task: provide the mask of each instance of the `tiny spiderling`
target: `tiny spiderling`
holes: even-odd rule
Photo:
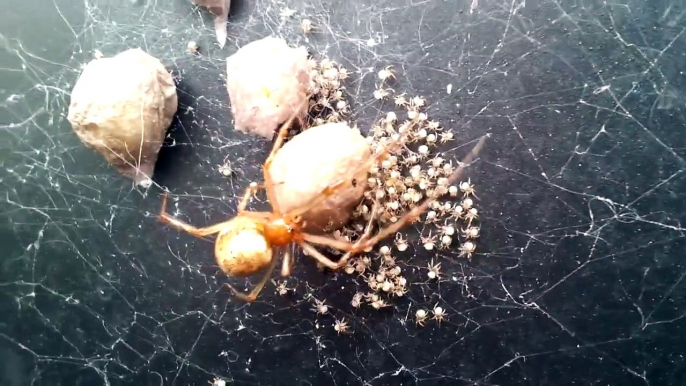
[[[478,227],[469,227],[465,230],[462,230],[464,237],[468,239],[475,239],[479,237],[480,235],[480,228]]]
[[[363,294],[358,292],[353,297],[351,301],[351,305],[355,308],[359,308],[361,304],[363,296]]]
[[[453,140],[454,136],[452,132],[445,132],[440,134],[440,141],[441,143],[445,143],[449,141]]]
[[[455,186],[450,186],[448,190],[449,193],[451,197],[456,197],[458,194],[458,188]]]
[[[415,314],[416,324],[420,326],[424,326],[428,315],[426,310],[422,309],[418,309]]]
[[[465,256],[469,259],[471,259],[472,255],[474,252],[476,248],[476,244],[471,241],[465,241],[460,247],[460,252],[459,257]]]
[[[301,28],[303,33],[306,34],[312,32],[313,26],[311,20],[307,19],[303,19],[301,22]]]
[[[336,320],[334,326],[334,330],[339,334],[348,332],[348,328],[349,328],[348,324],[345,320],[344,318],[340,320]]]
[[[323,315],[328,313],[328,306],[323,303],[325,302],[318,300],[315,299],[315,306],[312,310],[316,311],[317,315]]]
[[[398,251],[403,252],[407,250],[409,245],[408,244],[406,239],[399,233],[397,233],[396,236],[395,242],[396,248]]]
[[[462,181],[459,185],[460,190],[464,193],[465,197],[467,197],[471,195],[473,196],[475,192],[474,185],[472,185],[470,180],[467,181],[463,182]]]
[[[402,106],[406,106],[408,103],[407,99],[405,98],[404,93],[400,95],[399,95],[394,98],[394,102],[396,106],[400,107]]]
[[[440,248],[444,249],[448,247],[452,244],[452,239],[450,236],[446,235],[444,236],[442,236],[441,239]]]
[[[427,275],[430,280],[434,280],[440,276],[440,269],[441,265],[440,263],[436,264],[434,264],[433,258],[429,264],[427,265],[428,271]]]
[[[379,71],[377,75],[380,80],[384,81],[391,78],[395,79],[395,76],[392,70],[392,66],[388,66],[383,69]]]
[[[434,319],[440,324],[441,321],[445,318],[447,314],[443,308],[437,305],[433,308],[433,310],[432,311],[434,315],[433,319]]]
[[[476,208],[470,208],[464,216],[465,220],[468,221],[468,224],[471,225],[472,221],[478,218],[478,212]]]
[[[462,202],[461,205],[464,210],[468,210],[472,208],[473,206],[473,200],[469,198],[465,198]]]
[[[435,236],[430,236],[426,237],[421,237],[421,240],[426,251],[431,251],[434,249],[435,243]]]

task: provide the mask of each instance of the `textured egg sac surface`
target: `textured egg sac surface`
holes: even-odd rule
[[[274,37],[268,37],[249,43],[227,59],[227,88],[236,130],[272,139],[278,126],[287,120],[295,113],[299,119],[304,118],[308,108],[307,102],[309,89],[311,65],[308,60],[308,54],[304,47],[292,48],[282,39]]]
[[[85,145],[96,150],[121,173],[143,186],[149,186],[159,152],[178,105],[176,87],[170,74],[159,60],[140,49],[131,49],[109,58],[96,59],[88,63],[79,77],[72,91],[68,115],[68,119],[74,131]]]
[[[301,207],[311,202],[328,186],[345,179],[346,183],[334,194],[318,205],[302,215],[306,224],[305,230],[314,233],[329,232],[342,227],[348,222],[355,208],[362,200],[367,184],[367,170],[361,167],[370,157],[371,151],[367,142],[357,129],[351,129],[346,123],[330,123],[324,125],[313,127],[297,135],[280,149],[276,155],[269,171],[274,184],[279,207],[282,213]]]

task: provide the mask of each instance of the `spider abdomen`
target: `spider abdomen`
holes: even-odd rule
[[[249,218],[238,216],[232,220],[224,230],[218,234],[215,244],[215,257],[218,265],[227,275],[237,277],[244,277],[252,275],[266,268],[273,258],[272,245],[265,236],[264,232],[265,228],[264,223]]]

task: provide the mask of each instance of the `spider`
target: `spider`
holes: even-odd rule
[[[265,270],[264,275],[249,294],[241,293],[228,283],[223,284],[240,300],[247,302],[254,302],[277,266],[279,255],[283,255],[281,271],[282,278],[289,276],[293,266],[292,246],[297,245],[310,257],[331,270],[337,270],[345,267],[350,257],[369,250],[382,240],[393,235],[424,212],[433,200],[427,197],[424,201],[398,218],[397,222],[379,230],[372,236],[372,230],[378,211],[375,207],[361,237],[354,243],[327,236],[310,234],[303,231],[304,224],[301,215],[320,204],[342,187],[350,182],[343,179],[324,188],[317,197],[302,207],[283,213],[276,200],[275,186],[269,172],[273,159],[283,143],[297,114],[293,114],[280,128],[270,153],[263,166],[264,184],[251,184],[245,192],[237,208],[237,215],[232,219],[206,227],[198,228],[176,219],[166,212],[168,192],[163,194],[161,211],[159,215],[160,221],[167,223],[196,237],[204,237],[217,234],[215,242],[215,259],[224,273],[231,277],[248,277]],[[271,205],[271,212],[259,212],[247,211],[246,207],[252,195],[262,188],[266,190],[268,200]],[[471,162],[481,149],[487,136],[483,136],[449,178],[451,183],[460,177],[465,166]],[[353,175],[357,175],[358,171],[367,170],[392,152],[388,146],[373,154]],[[314,244],[346,252],[338,261],[331,260],[318,251]],[[403,140],[399,137],[397,143],[402,146]]]

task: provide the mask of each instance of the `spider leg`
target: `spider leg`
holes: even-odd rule
[[[207,227],[201,228],[197,228],[173,217],[168,214],[166,210],[167,204],[167,193],[163,193],[163,198],[161,211],[158,217],[160,221],[165,222],[190,234],[198,237],[202,237],[214,234],[220,232],[230,221],[223,222]]]
[[[264,220],[269,218],[273,215],[272,214],[271,212],[261,212],[245,211],[240,213],[240,216],[244,217],[248,217],[250,218]]]
[[[406,213],[396,222],[379,231],[376,235],[352,250],[352,252],[359,252],[374,245],[383,239],[393,234],[403,227],[408,223],[412,221],[423,213],[435,199],[435,198],[426,197],[421,204],[415,207]],[[467,156],[461,161],[459,166],[448,179],[448,185],[451,184],[461,176],[465,168],[472,162],[483,146],[488,135],[482,137]]]
[[[371,215],[362,235],[358,241],[356,241],[352,249],[345,253],[339,260],[337,264],[339,268],[344,267],[351,256],[357,253],[355,249],[358,246],[366,243],[370,236],[372,231],[375,218],[375,216],[379,211],[379,202],[375,199],[371,214]]]
[[[373,227],[375,216],[378,212],[380,203],[376,199],[372,208],[371,215],[362,235],[355,243],[340,240],[325,236],[309,234],[303,234],[304,240],[316,244],[328,246],[339,250],[348,252],[338,261],[339,268],[345,266],[345,265],[350,257],[358,252],[357,247],[365,242],[370,237]]]
[[[297,257],[295,253],[295,244],[291,243],[289,246],[290,250],[291,258],[289,270],[292,271],[296,261]]]
[[[252,182],[246,190],[242,199],[239,204],[237,208],[238,213],[244,212],[247,205],[251,197],[262,187],[259,184]]]
[[[235,297],[242,301],[247,302],[251,302],[255,301],[257,297],[271,276],[279,260],[278,257],[278,250],[274,252],[273,257],[269,267],[260,281],[253,289],[248,295],[245,294],[236,290],[234,287],[227,283],[223,285],[227,287],[233,292]]]
[[[312,257],[325,266],[330,269],[335,270],[339,269],[339,265],[326,257],[322,254],[315,248],[311,245],[301,240],[295,242],[311,257]]]
[[[277,136],[270,153],[264,164],[263,169],[264,178],[267,197],[271,205],[273,213],[276,215],[280,215],[280,209],[277,201],[273,183],[271,179],[271,175],[269,171],[274,158],[276,154],[281,147],[284,141],[290,127],[295,119],[298,115],[299,110],[296,110],[287,121],[282,124],[278,132]],[[309,104],[309,97],[304,103]]]
[[[313,244],[327,246],[339,250],[344,251],[348,251],[352,249],[354,245],[354,243],[341,240],[326,236],[311,234],[307,233],[303,233],[302,236],[304,240],[308,242]]]
[[[286,249],[284,253],[283,261],[281,271],[281,276],[284,277],[290,276],[291,273],[292,263],[291,261],[292,257],[290,249]]]

